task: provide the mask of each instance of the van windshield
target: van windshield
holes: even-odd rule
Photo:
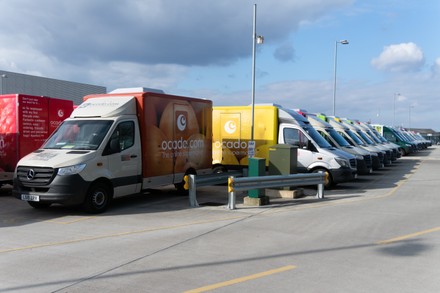
[[[366,132],[372,140],[373,140],[377,143],[380,144],[382,142],[374,133],[369,130],[366,131]]]
[[[326,129],[330,136],[337,142],[339,146],[344,147],[350,146],[350,145],[336,130],[332,129]]]
[[[366,144],[361,140],[360,140],[358,136],[350,130],[346,129],[348,130],[345,130],[345,132],[352,140],[356,142],[356,144],[364,146]]]
[[[360,131],[358,131],[358,133],[367,144],[374,145],[374,143],[364,132]]]
[[[106,135],[113,122],[112,120],[65,120],[45,143],[43,146],[44,149],[64,149],[87,150],[96,150],[99,146]]]
[[[313,127],[305,126],[303,128],[319,146],[319,147],[324,148],[333,148],[329,143],[329,142],[324,139]]]

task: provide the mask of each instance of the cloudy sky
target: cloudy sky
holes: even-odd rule
[[[258,45],[256,56],[256,103],[277,103],[289,108],[299,108],[331,115],[333,111],[333,99],[335,46],[337,51],[336,116],[390,125],[394,122],[399,125],[440,130],[440,40],[438,34],[440,11],[440,0],[372,0],[366,1],[344,0],[224,0],[220,1],[202,0],[0,0],[0,14],[2,21],[0,32],[0,69],[3,70],[105,86],[110,91],[116,88],[141,86],[162,89],[168,93],[213,99],[215,105],[249,105],[251,101],[253,3],[257,5],[257,34],[264,36],[264,44]],[[345,39],[349,41],[348,46],[336,42]]]

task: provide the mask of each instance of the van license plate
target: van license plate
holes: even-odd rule
[[[22,200],[27,201],[31,201],[38,202],[40,201],[39,196],[34,195],[22,194],[21,197]]]

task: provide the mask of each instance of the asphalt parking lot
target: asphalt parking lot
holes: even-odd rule
[[[339,185],[331,191],[325,191],[325,199],[315,199],[316,189],[305,189],[305,197],[294,199],[271,199],[271,205],[252,207],[242,205],[243,194],[237,198],[236,210],[226,209],[228,197],[226,186],[198,188],[197,198],[201,207],[191,208],[187,197],[178,196],[171,187],[153,191],[146,195],[138,195],[116,201],[106,214],[90,215],[78,209],[58,206],[43,210],[34,210],[25,203],[10,196],[7,189],[2,189],[0,195],[0,292],[285,292],[440,292],[440,262],[440,206],[439,195],[440,147],[434,146],[429,149],[402,158],[392,165],[369,175],[361,176],[354,182]]]

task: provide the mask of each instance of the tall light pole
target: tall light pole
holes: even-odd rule
[[[334,60],[334,77],[333,96],[333,116],[335,116],[336,115],[335,111],[336,105],[336,89],[337,63],[337,45],[340,44],[346,45],[349,44],[348,40],[342,40],[338,41],[335,41],[335,45]]]
[[[3,79],[6,79],[8,76],[6,74],[2,74],[0,75],[1,83],[1,90],[0,94],[4,94],[4,84]]]
[[[396,103],[396,97],[401,95],[399,94],[401,93],[394,93],[394,98],[393,102],[394,100],[393,111],[393,125],[391,126],[395,127],[396,126],[395,123],[395,119]]]
[[[252,47],[252,101],[251,128],[251,140],[253,145],[254,137],[254,121],[255,101],[255,77],[256,55],[256,43],[261,44],[264,42],[264,38],[261,36],[257,36],[256,31],[256,22],[257,6],[258,5],[254,4],[253,9],[253,29],[252,42],[253,40]]]
[[[415,108],[413,107],[415,106],[411,105],[409,107],[409,123],[408,130],[411,130],[411,108]]]

